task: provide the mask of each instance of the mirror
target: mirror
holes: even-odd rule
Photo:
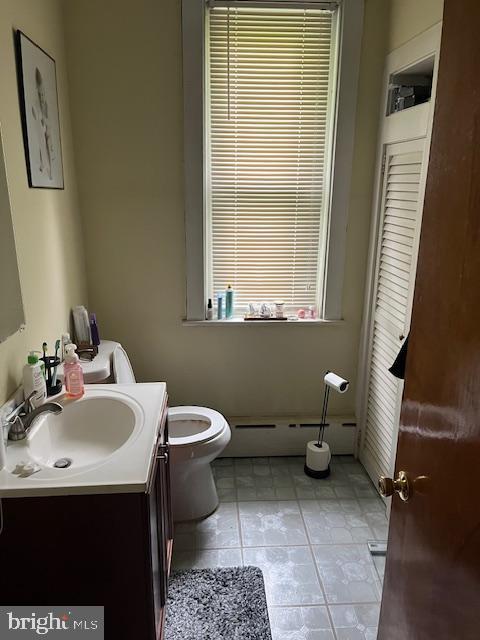
[[[25,321],[15,243],[5,165],[1,134],[0,130],[0,343],[19,330]]]

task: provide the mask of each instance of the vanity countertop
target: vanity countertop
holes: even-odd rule
[[[68,399],[65,395],[52,398],[64,406],[64,411],[60,415],[44,414],[36,420],[26,439],[16,442],[8,442],[6,453],[7,464],[0,472],[0,498],[81,494],[136,493],[146,491],[158,436],[163,425],[167,406],[166,383],[138,383],[134,384],[103,384],[85,385],[85,395],[79,400]],[[25,477],[18,471],[24,461],[33,462],[40,467],[39,471]],[[71,458],[72,462],[70,468],[57,468],[52,465],[59,455]]]

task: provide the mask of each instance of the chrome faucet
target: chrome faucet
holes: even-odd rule
[[[6,417],[6,421],[10,426],[8,437],[11,440],[17,441],[25,438],[37,417],[45,413],[59,414],[63,411],[63,407],[59,403],[53,402],[49,402],[34,408],[32,402],[35,392],[33,392],[28,398]]]

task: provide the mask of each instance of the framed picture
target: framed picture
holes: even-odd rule
[[[63,189],[64,185],[58,104],[55,60],[20,31],[16,31],[16,41],[20,103],[29,187]]]

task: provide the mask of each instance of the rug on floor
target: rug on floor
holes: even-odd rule
[[[172,572],[170,579],[166,626],[165,640],[271,640],[271,636],[262,570],[256,567],[234,567],[230,568],[196,569]]]

